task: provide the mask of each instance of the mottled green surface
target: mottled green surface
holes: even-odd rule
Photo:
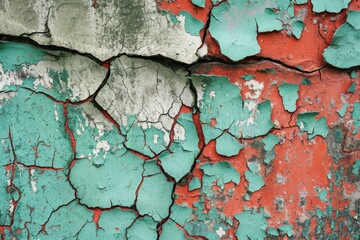
[[[46,55],[46,51],[36,48],[32,46],[18,43],[6,42],[0,42],[0,62],[2,66],[2,71],[7,72],[13,70],[22,69],[23,65],[27,66],[32,65],[37,63],[43,59],[44,55]]]

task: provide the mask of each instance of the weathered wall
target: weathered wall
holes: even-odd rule
[[[0,239],[158,239],[162,240],[195,239],[300,239],[360,239],[360,190],[360,2],[356,0],[247,0],[181,0],[169,1],[141,0],[133,1],[67,0],[0,0]]]

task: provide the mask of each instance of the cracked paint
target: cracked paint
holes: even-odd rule
[[[103,61],[123,53],[134,55],[154,56],[161,52],[161,55],[187,63],[191,63],[197,60],[196,51],[201,44],[200,36],[192,36],[186,32],[184,24],[173,24],[169,17],[158,11],[156,2],[152,0],[144,0],[136,2],[116,1],[97,2],[97,7],[93,8],[88,0],[84,0],[75,2],[57,1],[44,2],[40,0],[30,3],[6,1],[1,1],[1,22],[3,22],[0,32],[4,34],[23,36],[27,36],[39,43],[45,45],[56,45],[88,53]],[[169,48],[165,51],[161,50],[164,45]],[[32,19],[29,22],[23,19]],[[111,18],[116,14],[117,18]]]
[[[358,239],[360,210],[360,123],[358,37],[360,4],[353,0],[326,1],[282,0],[241,1],[192,0],[187,1],[143,0],[133,2],[123,1],[48,1],[38,0],[27,3],[19,1],[0,0],[0,95],[0,239],[147,239],[151,240],[184,239]]]

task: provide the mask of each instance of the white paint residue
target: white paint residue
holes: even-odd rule
[[[212,98],[216,97],[216,94],[214,90],[211,90],[209,94],[209,97]]]
[[[30,183],[32,188],[33,192],[36,192],[37,190],[36,182],[36,178],[34,177],[33,176],[35,172],[35,169],[31,169],[30,172],[31,177],[32,179]]]
[[[3,69],[2,64],[0,64],[0,91],[4,90],[4,87],[12,85],[19,86],[23,84],[23,80],[17,77],[16,72],[14,71],[10,71],[10,70],[6,72]]]
[[[243,104],[250,110],[248,111],[251,111],[257,110],[257,105],[256,101],[248,101]]]
[[[12,214],[14,210],[14,205],[12,200],[10,200],[9,203],[9,210],[10,214]]]
[[[206,44],[204,43],[197,51],[197,56],[201,58],[208,54],[208,48]]]
[[[106,152],[110,150],[110,146],[106,140],[102,140],[98,142],[97,143],[96,147],[97,148],[93,149],[93,153],[95,156],[99,156],[98,155],[101,150],[104,150]]]
[[[99,137],[103,136],[105,132],[105,128],[103,124],[101,123],[97,124],[96,125],[98,132]]]
[[[277,127],[280,127],[280,124],[278,120],[277,119],[274,121],[274,125]]]
[[[222,236],[226,235],[226,232],[222,229],[224,228],[220,227],[218,228],[220,229],[216,230],[216,234],[221,238]]]
[[[77,128],[76,132],[78,135],[82,135],[81,131],[78,129]]]
[[[174,139],[177,140],[183,140],[187,139],[185,137],[185,130],[180,124],[176,123],[174,129]]]
[[[8,186],[12,185],[11,184],[11,174],[9,170],[6,170],[6,174]]]
[[[257,105],[256,101],[246,101],[244,104],[248,109],[250,111],[249,118],[247,120],[241,121],[239,120],[235,122],[236,125],[241,126],[245,125],[248,126],[253,125],[257,125],[257,123],[255,121],[258,113],[260,113],[261,112],[257,109],[258,103]]]
[[[159,136],[158,134],[154,134],[154,141],[153,139],[154,144],[158,144],[158,140]]]
[[[13,98],[16,94],[16,92],[0,92],[0,108],[1,106],[1,102],[5,101],[5,100],[7,101]],[[1,82],[1,77],[0,80]]]
[[[85,119],[85,126],[88,127],[90,123],[90,121],[86,113],[84,111],[80,114],[82,114],[83,119]],[[95,126],[90,126],[93,128],[96,126],[94,125]]]
[[[58,113],[56,109],[55,111],[55,117],[56,121],[59,121]]]
[[[163,140],[166,144],[167,146],[170,142],[170,138],[169,133],[164,130],[161,130],[165,133],[164,134]]]
[[[52,86],[53,82],[53,78],[50,77],[48,69],[47,63],[43,61],[40,61],[36,64],[38,65],[30,65],[28,68],[28,70],[24,65],[23,69],[22,69],[25,74],[30,76],[35,77],[35,81],[33,83],[34,89],[37,90],[39,85],[47,89],[50,89]]]
[[[250,92],[245,93],[246,98],[253,99],[258,99],[264,87],[264,84],[257,81],[253,79],[249,80],[250,81],[245,82],[245,85],[249,87]]]

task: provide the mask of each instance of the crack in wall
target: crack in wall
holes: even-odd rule
[[[189,89],[194,100],[194,105],[186,107],[183,100],[181,100],[180,107],[175,116],[171,119],[172,123],[169,132],[169,141],[163,150],[156,152],[150,148],[151,157],[139,150],[135,150],[125,145],[129,141],[128,137],[129,131],[136,123],[134,120],[127,131],[122,130],[124,123],[114,118],[114,114],[108,112],[109,108],[104,109],[102,105],[96,99],[106,86],[113,90],[109,85],[109,80],[113,72],[112,66],[107,67],[106,76],[103,78],[94,92],[84,99],[77,101],[73,101],[66,99],[65,101],[57,99],[50,94],[43,91],[35,91],[28,87],[21,86],[19,91],[25,90],[32,92],[29,98],[33,98],[32,94],[44,96],[56,104],[63,106],[64,119],[63,130],[68,135],[67,140],[70,141],[73,154],[73,157],[69,161],[68,166],[59,168],[54,167],[54,157],[50,166],[36,166],[37,164],[36,159],[34,164],[17,163],[17,159],[15,154],[15,150],[10,131],[8,136],[10,140],[12,151],[14,155],[14,162],[1,166],[7,168],[12,167],[12,176],[10,182],[11,186],[16,172],[16,167],[18,164],[22,168],[35,169],[43,172],[47,171],[66,172],[66,180],[69,184],[74,192],[74,200],[71,201],[52,210],[45,223],[41,226],[41,230],[36,234],[40,237],[42,233],[44,238],[46,234],[52,235],[46,232],[48,222],[55,216],[54,214],[66,207],[73,207],[77,209],[85,208],[93,213],[85,213],[87,219],[91,218],[90,220],[86,220],[78,229],[75,229],[71,236],[76,237],[83,236],[87,230],[91,228],[90,224],[95,223],[96,227],[96,234],[100,233],[100,230],[106,229],[106,227],[102,228],[99,224],[99,219],[101,220],[104,212],[111,212],[114,210],[119,209],[124,212],[132,212],[135,217],[125,229],[125,235],[131,239],[129,230],[136,227],[136,224],[143,224],[153,231],[152,222],[156,223],[155,231],[156,235],[156,239],[161,239],[161,234],[165,223],[171,220],[177,216],[172,216],[172,209],[177,202],[177,193],[178,189],[187,184],[192,177],[202,171],[202,176],[211,176],[206,174],[204,169],[199,170],[199,164],[196,160],[200,159],[205,157],[208,165],[211,166],[215,166],[215,164],[209,156],[207,152],[209,147],[219,140],[220,137],[226,133],[232,138],[238,141],[240,139],[246,147],[247,142],[256,141],[260,138],[267,136],[271,134],[277,135],[281,135],[283,131],[292,131],[292,135],[299,134],[302,130],[301,123],[297,124],[296,125],[294,116],[299,117],[300,110],[308,111],[307,108],[313,104],[301,105],[295,103],[296,107],[287,120],[287,126],[282,125],[278,126],[274,126],[267,130],[265,134],[256,134],[247,136],[246,137],[241,133],[238,137],[236,132],[230,132],[234,124],[234,120],[229,126],[224,128],[211,126],[213,124],[212,119],[208,122],[201,118],[207,113],[200,104],[203,99],[208,97],[208,96],[204,97],[202,92],[198,91],[202,88],[197,88],[194,84],[195,80],[191,77],[198,72],[201,67],[208,69],[214,69],[223,67],[226,68],[236,68],[240,66],[247,66],[251,67],[253,65],[268,63],[274,67],[286,69],[284,71],[295,72],[303,77],[313,77],[313,74],[318,72],[320,76],[320,81],[323,82],[321,73],[328,70],[329,66],[326,64],[317,69],[309,71],[294,67],[275,59],[260,57],[254,57],[237,63],[224,61],[220,58],[213,58],[209,60],[201,59],[192,64],[186,64],[161,56],[150,56],[150,57],[138,55],[121,54],[103,62],[89,54],[80,53],[71,49],[49,45],[50,46],[42,46],[31,42],[31,44],[45,50],[60,51],[83,56],[93,61],[100,66],[106,66],[110,65],[119,58],[126,58],[143,60],[155,63],[163,66],[170,67],[172,72],[177,67],[182,69],[186,72],[185,77],[190,78],[186,85],[178,95],[181,96],[189,85]],[[82,197],[78,197],[78,190],[79,186],[74,186],[72,183],[71,176],[74,166],[82,162],[87,161],[85,156],[81,157],[77,155],[77,142],[76,137],[78,136],[76,131],[69,126],[69,122],[74,120],[68,116],[74,114],[75,110],[70,110],[70,114],[68,108],[80,108],[85,104],[90,104],[102,115],[103,121],[109,121],[111,126],[115,128],[116,137],[123,137],[122,143],[119,139],[119,146],[121,145],[123,149],[138,158],[142,160],[141,182],[136,186],[134,203],[129,206],[124,206],[117,204],[113,204],[112,199],[110,199],[110,207],[91,206],[88,204],[82,203]],[[184,142],[179,143],[183,145],[186,144],[182,138],[181,130],[175,133],[175,128],[179,122],[177,122],[184,113],[187,110],[195,127],[198,140],[197,146],[198,152],[193,158],[194,160],[191,165],[189,171],[181,177],[177,179],[164,169],[161,157],[164,153],[168,152],[172,154],[177,152],[171,150],[171,146],[175,143],[175,138]],[[231,231],[231,228],[238,225],[235,220],[235,225],[233,225],[228,222],[224,225],[218,226],[211,223],[215,219],[221,219],[218,216],[214,217],[216,214],[212,212],[213,206],[220,202],[217,198],[215,202],[213,194],[216,194],[217,188],[213,189],[213,185],[210,184],[210,188],[206,190],[202,184],[200,188],[202,192],[198,196],[205,199],[199,201],[198,207],[203,203],[204,207],[204,211],[197,212],[193,208],[193,214],[197,217],[201,216],[203,221],[193,219],[181,224],[175,221],[175,225],[179,227],[183,232],[184,236],[194,239],[215,239],[214,230],[218,230],[221,235],[224,229]],[[141,215],[137,209],[138,194],[142,187],[143,182],[145,178],[151,178],[158,175],[165,177],[165,181],[173,185],[171,193],[171,203],[167,211],[169,213],[159,221],[156,221],[155,217],[160,214],[156,211]],[[162,116],[170,116],[170,111],[174,105],[175,101],[172,102],[170,108],[166,110],[161,103],[157,100],[157,104],[161,107],[160,113],[163,113],[154,121],[148,121],[148,119],[137,122],[148,124],[155,124],[160,121]],[[216,131],[217,130],[221,131],[221,135],[211,138],[205,145],[205,131],[203,127],[206,123]],[[145,164],[152,160],[156,160],[156,165],[159,169],[159,172],[144,177],[145,168]],[[252,165],[248,165],[247,168],[256,175],[262,178],[271,173],[273,165],[269,164],[266,169],[267,173],[265,174],[262,166],[260,170],[261,171],[252,169]],[[24,42],[29,43],[28,39],[20,37],[12,37],[1,35],[1,40],[9,40],[13,42]],[[243,173],[241,173],[241,178],[246,180],[249,185],[239,185],[245,183],[240,183],[234,184],[250,189],[250,184],[254,183],[258,180],[251,180],[252,178],[246,176],[246,171],[245,174],[245,179]],[[289,238],[292,233],[292,228],[285,230],[288,225],[284,223],[285,224],[274,231],[279,232],[283,235],[288,234]],[[13,216],[11,216],[12,220],[10,225],[6,225],[0,226],[0,232],[5,240],[4,232],[5,228],[14,234],[18,234],[17,232],[13,232],[11,225],[13,224]],[[30,237],[32,229],[27,227],[32,221],[33,216],[30,213],[30,221],[24,222],[24,228],[28,233],[24,235]],[[262,186],[257,190],[253,191],[247,191],[243,198],[248,200],[255,195],[257,191],[262,188]],[[210,19],[208,16],[208,21],[206,22],[202,39],[202,43],[204,44]],[[218,186],[225,199],[231,198],[230,193],[223,193],[225,185],[223,182],[224,187]],[[146,129],[139,128],[143,135],[144,146],[148,145],[146,137]],[[14,204],[14,213],[16,210],[17,202],[21,200],[21,193],[19,189],[14,190],[18,192],[19,198]],[[206,70],[202,77],[216,76],[216,74]],[[246,102],[256,104],[256,108],[248,111],[259,111],[258,106],[258,98],[252,102]],[[90,135],[99,143],[103,143],[100,136]],[[100,153],[108,154],[105,150],[107,148],[106,144],[98,151],[104,151]],[[220,94],[209,91],[209,96],[211,102],[211,98],[215,98],[214,94]],[[240,108],[245,109],[248,105],[244,104],[248,99],[244,99],[244,103],[243,101]],[[101,162],[94,163],[98,168],[107,163]],[[141,110],[146,110],[146,105],[144,106],[146,99],[143,99]],[[255,211],[248,216],[252,220],[253,215],[260,214],[262,211],[255,213]],[[232,80],[228,82],[232,86],[236,86],[235,82],[239,80]],[[345,137],[350,134],[343,126],[342,132],[345,132]],[[308,131],[308,135],[314,133],[315,126]],[[159,67],[156,72],[156,80],[159,81]],[[126,72],[126,70],[137,70],[137,68],[125,68],[122,66]],[[115,105],[116,96],[110,104],[110,106]],[[156,86],[157,93],[159,93],[159,86],[157,81]],[[117,157],[122,158],[127,153],[122,153]],[[319,120],[315,118],[314,123],[309,123],[316,125]],[[221,184],[221,180],[215,180],[216,184]],[[39,137],[36,149],[37,148],[41,142]],[[206,206],[207,202],[214,205],[212,206]],[[348,152],[349,153],[357,152],[356,149]],[[240,63],[247,63],[250,62],[252,64],[244,65]],[[127,86],[122,78],[122,82],[125,87]],[[309,88],[306,90],[311,94],[311,89]],[[127,95],[130,96],[129,89],[127,89]],[[232,221],[225,218],[224,222]],[[221,95],[225,96],[227,93],[226,91]],[[348,217],[344,211],[344,218]],[[236,233],[241,240],[240,233]],[[106,188],[106,185],[97,188]],[[318,137],[317,141],[323,142]],[[240,94],[240,99],[244,97],[244,96]],[[236,217],[241,223],[240,217]],[[198,221],[195,225],[191,225],[196,221]],[[293,141],[292,137],[287,140]],[[331,125],[329,130],[333,131]],[[344,147],[341,145],[342,153]],[[209,234],[207,237],[201,235]],[[206,88],[206,82],[204,81],[204,85]],[[333,174],[341,174],[339,173],[335,173],[335,169]],[[185,150],[185,152],[190,152],[189,150]],[[240,87],[238,90],[243,91]],[[145,113],[149,115],[149,111]],[[96,178],[94,175],[90,177]],[[36,151],[36,155],[38,154],[37,149]],[[205,167],[205,164],[200,165]],[[230,189],[226,188],[227,192]],[[76,206],[71,206],[76,203]],[[131,99],[133,104],[135,102]],[[119,151],[116,149],[112,151]],[[211,9],[209,13],[211,15]],[[214,118],[216,122],[218,120]],[[98,128],[96,131],[100,131]],[[211,165],[208,162],[212,162]],[[214,231],[211,234],[210,231]],[[120,112],[118,109],[115,110]],[[93,159],[96,154],[94,154]]]

